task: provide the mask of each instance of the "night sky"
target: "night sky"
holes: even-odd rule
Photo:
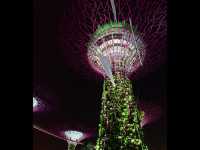
[[[33,96],[38,97],[43,106],[41,110],[34,113],[34,124],[60,136],[59,132],[68,129],[76,129],[92,134],[91,138],[95,138],[97,131],[100,107],[100,100],[102,92],[103,81],[103,77],[95,73],[87,63],[85,49],[79,40],[87,40],[87,36],[81,35],[82,29],[75,20],[82,20],[78,16],[82,17],[81,10],[75,9],[81,6],[75,6],[83,2],[83,6],[88,4],[89,0],[76,1],[62,0],[53,1],[49,0],[34,0],[33,10],[34,20],[34,42],[33,65]],[[158,36],[151,39],[158,38],[161,44],[148,42],[150,31],[143,30],[148,33],[148,36],[144,37],[146,44],[149,45],[146,50],[148,54],[144,67],[140,70],[136,78],[132,77],[134,93],[138,101],[140,108],[149,113],[147,119],[147,123],[144,127],[145,140],[148,145],[150,150],[162,150],[166,149],[166,90],[166,77],[167,69],[166,54],[167,46],[164,44],[166,36],[163,32],[154,34]],[[35,130],[33,134],[34,140],[34,150],[54,149],[63,150],[67,146],[65,142]],[[151,16],[153,10],[148,5],[143,5],[141,13],[146,12]],[[134,4],[135,1],[131,1],[129,8],[136,10]],[[87,23],[83,19],[83,24]],[[164,0],[156,0],[162,2]],[[143,9],[147,7],[149,9]],[[140,31],[143,31],[141,27]]]

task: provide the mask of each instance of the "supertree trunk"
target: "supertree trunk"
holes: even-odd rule
[[[75,150],[76,148],[77,143],[73,142],[68,142],[68,150]]]
[[[116,86],[113,86],[109,79],[105,79],[104,83],[102,99],[102,103],[100,117],[99,129],[99,133],[96,146],[96,150],[147,150],[148,148],[144,143],[142,130],[140,126],[140,122],[143,116],[143,112],[139,111],[136,105],[135,98],[132,91],[132,86],[131,81],[127,78],[119,74],[114,76]]]

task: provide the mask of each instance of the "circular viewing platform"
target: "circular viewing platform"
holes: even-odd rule
[[[102,61],[106,59],[107,60],[107,64],[105,64],[110,66],[112,70],[112,73],[121,72],[124,74],[128,75],[135,71],[142,63],[142,62],[144,58],[144,45],[142,41],[139,36],[133,31],[131,31],[131,27],[127,24],[125,22],[119,23],[121,22],[112,22],[98,27],[98,28],[91,38],[91,39],[88,45],[88,58],[91,65],[94,69],[104,75],[106,74],[103,66],[103,62]]]

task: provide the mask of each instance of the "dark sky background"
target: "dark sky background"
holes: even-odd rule
[[[102,92],[103,78],[94,73],[93,77],[87,75],[87,71],[80,67],[77,67],[76,63],[80,63],[79,56],[83,52],[77,53],[77,59],[75,55],[69,55],[66,59],[66,53],[64,56],[62,46],[60,46],[60,39],[59,34],[63,17],[67,9],[71,7],[74,1],[68,1],[60,0],[54,1],[48,0],[34,0],[33,8],[34,26],[34,38],[33,69],[33,95],[39,97],[44,106],[43,110],[34,113],[33,122],[37,125],[60,136],[59,132],[68,129],[76,129],[90,133],[95,136],[97,132],[98,116],[100,109],[100,100]],[[156,62],[156,68],[141,75],[141,77],[133,81],[133,87],[135,95],[141,105],[144,105],[144,110],[150,107],[149,113],[152,114],[147,124],[144,128],[145,140],[148,145],[150,150],[166,150],[166,98],[166,80],[167,66],[165,61]],[[40,132],[34,129],[33,136],[33,146],[34,150],[54,149],[61,150],[66,149],[67,144],[63,141]],[[71,63],[66,65],[66,61],[70,56],[72,60]],[[69,47],[68,51],[72,51],[72,47]],[[89,65],[84,62],[83,65]],[[68,18],[69,22],[70,25],[70,18]],[[74,30],[79,29],[74,27]]]

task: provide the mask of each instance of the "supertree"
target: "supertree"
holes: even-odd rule
[[[128,150],[126,149],[146,150],[147,148],[143,141],[143,134],[142,130],[140,126],[140,122],[142,119],[143,113],[139,111],[136,105],[135,99],[132,92],[132,86],[131,82],[128,78],[128,75],[138,68],[142,63],[144,56],[144,51],[145,47],[139,36],[134,31],[130,19],[130,25],[124,21],[125,22],[121,22],[116,20],[114,22],[110,22],[99,27],[93,35],[88,45],[88,57],[91,64],[96,70],[103,74],[105,78],[103,90],[101,110],[100,117],[99,130],[96,148],[98,150],[121,149]]]
[[[93,69],[104,77],[103,94],[102,93],[100,119],[98,128],[99,132],[96,147],[97,150],[133,149],[140,150],[144,150],[148,149],[144,142],[142,129],[140,123],[144,114],[137,107],[130,78],[140,74],[137,72],[143,68],[143,72],[150,70],[158,64],[163,61],[161,56],[165,56],[164,52],[166,39],[166,0],[139,0],[133,1],[123,0],[125,1],[118,0],[114,2],[113,0],[104,0],[100,1],[85,0],[76,2],[81,7],[77,10],[81,11],[80,19],[70,24],[73,26],[78,26],[79,30],[72,32],[68,29],[65,36],[66,40],[64,47],[74,44],[74,49],[73,53],[77,56],[78,53],[81,53],[79,61],[83,61],[80,63],[76,62],[73,66],[76,66],[73,68],[83,68],[88,71],[87,74],[90,74],[87,63],[89,62]],[[73,57],[70,57],[67,62],[74,62]],[[77,38],[75,42],[73,38],[73,34]],[[130,8],[130,3],[134,7]],[[86,55],[88,59],[84,59]],[[69,36],[71,33],[72,37]],[[163,53],[161,54],[161,49]]]
[[[66,141],[68,142],[68,150],[75,150],[77,143],[83,139],[84,135],[83,133],[78,131],[68,130],[69,131],[65,131],[65,135],[67,139],[70,139]]]

